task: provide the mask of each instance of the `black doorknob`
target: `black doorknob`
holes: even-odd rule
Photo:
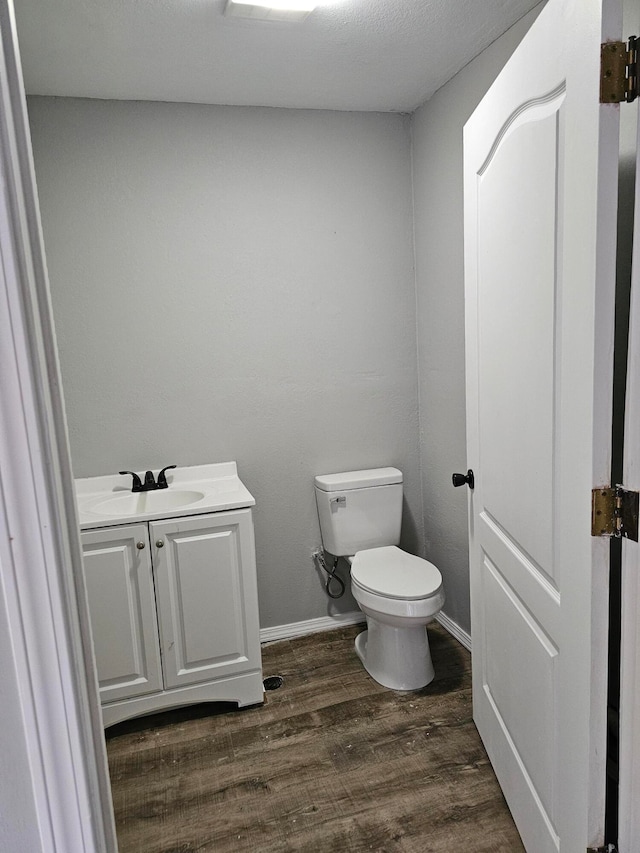
[[[474,490],[474,475],[473,470],[469,469],[466,475],[459,473],[454,473],[452,476],[452,482],[454,487],[459,487],[464,485],[468,485],[470,489]]]

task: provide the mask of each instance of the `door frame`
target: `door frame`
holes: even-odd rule
[[[24,775],[33,787],[33,807],[38,817],[42,853],[57,850],[113,852],[117,847],[85,592],[66,425],[35,184],[23,83],[11,0],[0,0],[0,304],[0,341],[10,342],[0,375],[0,603],[0,624],[9,630],[13,647],[0,649],[0,666],[15,675],[24,727],[4,735],[23,738],[29,757],[28,766],[13,768],[13,778]],[[626,672],[621,711],[640,716],[640,628],[631,625],[623,661]],[[640,793],[640,727],[636,724],[630,748],[636,763],[629,762],[636,801]],[[632,554],[625,542],[627,564],[639,568],[638,546]],[[635,575],[635,600],[640,609],[640,584]],[[4,841],[10,841],[11,823],[2,828]]]
[[[3,688],[15,690],[12,699],[21,709],[21,719],[4,727],[0,739],[19,744],[23,760],[13,765],[9,782],[33,793],[1,822],[0,841],[8,850],[21,848],[27,829],[41,844],[32,851],[116,852],[117,846],[84,580],[67,432],[39,214],[26,105],[12,0],[0,0],[0,353],[2,360],[0,383],[0,626],[12,640],[0,648]]]
[[[640,626],[637,621],[640,614],[640,544],[623,538],[622,550],[620,685],[619,774],[618,840],[620,853],[634,853],[640,833],[640,812],[636,806],[640,799]],[[627,489],[640,490],[640,443],[637,438],[637,426],[640,421],[640,254],[635,254],[640,247],[640,171],[636,169],[633,253],[627,361],[627,388],[626,392],[623,484]],[[640,154],[640,114],[639,110],[636,143],[636,165]]]

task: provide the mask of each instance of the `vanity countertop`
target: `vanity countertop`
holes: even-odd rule
[[[122,524],[229,510],[255,506],[255,500],[238,477],[236,462],[227,462],[178,468],[168,472],[166,477],[169,488],[135,493],[131,492],[131,476],[117,474],[75,480],[76,499],[81,530]],[[145,472],[138,472],[143,479]]]

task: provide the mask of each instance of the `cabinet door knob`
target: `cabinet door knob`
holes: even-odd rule
[[[145,543],[142,541],[138,541],[136,544],[136,548],[139,550],[143,550],[145,547]]]
[[[156,545],[159,549],[160,548],[164,547],[164,541],[160,539],[156,541]]]

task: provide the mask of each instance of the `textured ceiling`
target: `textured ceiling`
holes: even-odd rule
[[[320,0],[321,5],[303,22],[297,24],[247,20],[223,16],[225,0],[14,0],[26,87],[28,94],[348,110],[412,111],[505,30],[537,4],[538,0]]]

